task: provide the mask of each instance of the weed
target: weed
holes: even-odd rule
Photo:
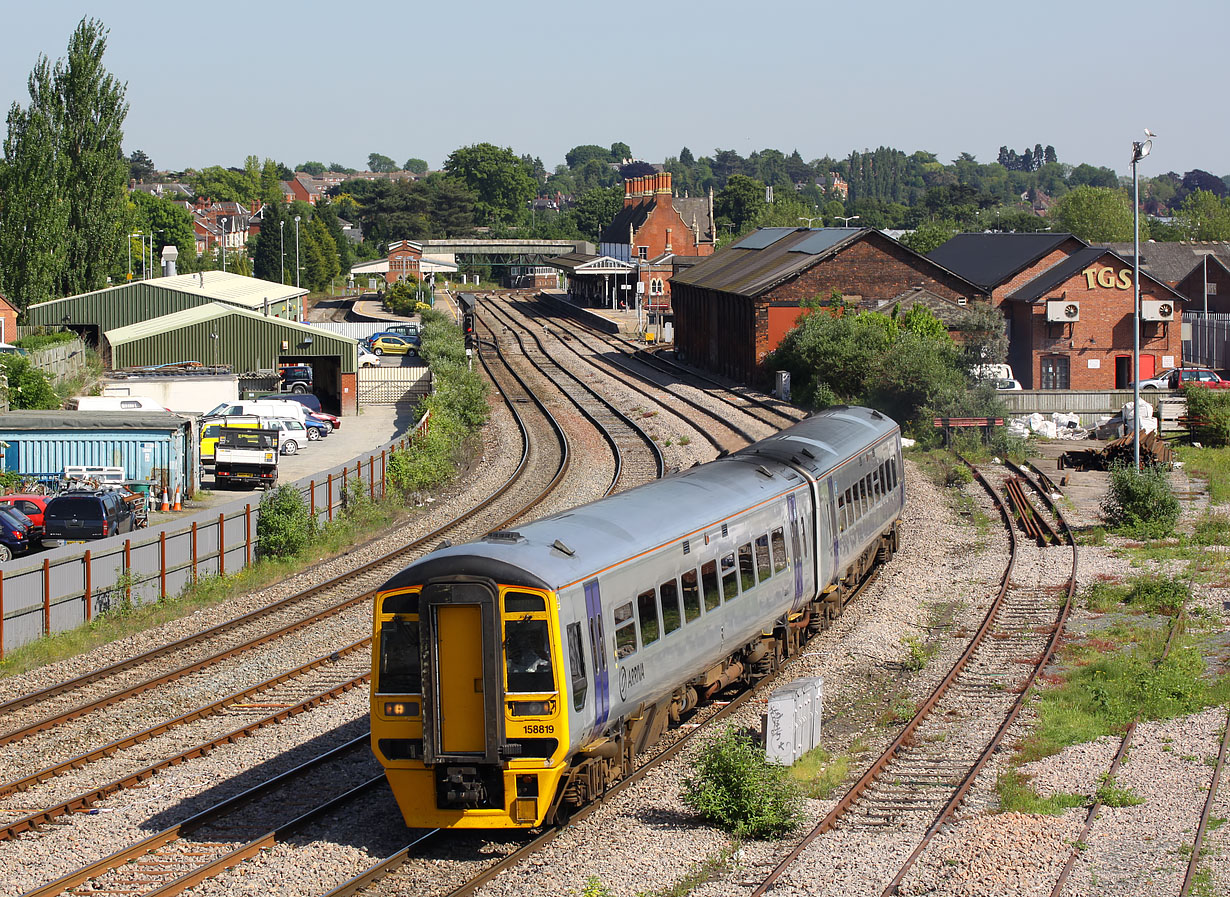
[[[1170,485],[1167,472],[1158,465],[1148,465],[1139,471],[1131,466],[1113,466],[1110,472],[1110,488],[1102,503],[1102,514],[1110,526],[1127,535],[1142,539],[1164,538],[1172,533],[1180,512],[1179,502]]]
[[[266,492],[261,500],[257,528],[257,552],[259,557],[285,558],[299,554],[310,542],[316,533],[316,520],[299,490],[289,484],[284,484]]]
[[[795,827],[800,811],[800,789],[789,776],[788,768],[771,764],[765,759],[763,750],[748,736],[728,727],[719,737],[704,747],[694,765],[694,775],[684,780],[683,801],[704,818],[741,837],[759,837],[784,834]]]
[[[667,887],[659,890],[639,893],[637,897],[687,897],[716,874],[732,869],[735,848],[731,848],[709,856],[691,866],[682,879]]]
[[[1097,613],[1104,613],[1123,602],[1127,594],[1127,587],[1121,584],[1107,581],[1095,581],[1085,591],[1083,598],[1086,608]]]
[[[1104,527],[1100,526],[1091,526],[1075,532],[1077,540],[1080,545],[1100,546],[1106,544],[1107,533]]]
[[[1107,774],[1103,774],[1101,783],[1095,793],[1096,799],[1104,805],[1110,807],[1126,807],[1140,805],[1144,800],[1128,787],[1117,785]]]
[[[1206,833],[1216,831],[1227,821],[1227,817],[1218,817],[1210,815],[1206,827]]]
[[[999,796],[1001,811],[1006,812],[1015,812],[1035,814],[1060,815],[1067,809],[1084,805],[1086,801],[1085,796],[1062,792],[1043,798],[1033,789],[1023,774],[1015,770],[1009,770],[999,776],[996,783],[996,789]]]
[[[691,440],[689,436],[684,435],[679,437],[678,444],[682,446],[686,446],[690,444]]]
[[[926,665],[932,652],[918,637],[910,636],[903,639],[903,643],[907,649],[907,656],[903,664],[906,669],[915,672],[921,671]]]
[[[1152,577],[1141,577],[1132,581],[1123,602],[1147,613],[1158,613],[1168,615],[1176,615],[1191,597],[1189,584],[1185,581],[1172,578]]]
[[[842,755],[834,757],[822,748],[816,748],[802,756],[790,769],[790,777],[800,784],[804,794],[809,798],[818,799],[828,798],[844,781],[849,771],[850,761],[849,755]]]
[[[615,897],[614,892],[600,881],[597,876],[590,876],[587,880],[586,884],[580,894],[580,897]]]
[[[1195,525],[1194,530],[1193,541],[1202,546],[1219,545],[1225,546],[1230,544],[1230,516],[1223,514],[1205,514]]]
[[[1217,505],[1230,501],[1230,454],[1223,449],[1187,446],[1179,447],[1179,455],[1185,464],[1188,474],[1207,480],[1211,503]]]

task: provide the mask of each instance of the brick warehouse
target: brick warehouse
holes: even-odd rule
[[[919,288],[962,306],[984,295],[979,286],[871,228],[762,228],[722,251],[674,274],[671,283],[676,325],[676,349],[685,360],[746,383],[766,384],[769,376],[762,363],[803,313],[802,300],[828,296],[836,289],[850,300],[870,305],[917,293]]]
[[[1071,234],[980,234],[959,234],[928,255],[930,259],[972,281],[1005,313],[1010,346],[1008,359],[1017,378],[1025,389],[1106,389],[1131,387],[1132,324],[1134,303],[1131,263],[1107,248],[1089,246]],[[1140,374],[1147,379],[1162,369],[1179,364],[1182,358],[1181,323],[1185,297],[1163,282],[1141,270],[1142,318],[1164,317],[1168,320],[1142,320]],[[1158,305],[1169,307],[1170,316],[1158,315]],[[1070,316],[1060,317],[1066,307]]]

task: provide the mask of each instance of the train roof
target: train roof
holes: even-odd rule
[[[701,538],[705,529],[800,485],[802,480],[791,464],[820,477],[898,429],[894,421],[870,409],[840,406],[817,414],[745,449],[665,478],[483,539],[438,550],[415,562],[388,581],[386,589],[421,583],[433,577],[464,574],[487,576],[504,583],[553,590],[588,579],[642,551],[687,538]]]

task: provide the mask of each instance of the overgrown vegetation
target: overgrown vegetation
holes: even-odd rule
[[[46,374],[34,367],[26,356],[6,353],[0,356],[0,369],[7,380],[7,391],[10,408],[23,410],[44,409],[54,409],[60,407],[61,401]]]
[[[790,776],[799,786],[806,797],[814,799],[826,799],[840,787],[848,775],[851,757],[845,754],[834,756],[824,749],[817,747],[802,756],[790,769]]]
[[[299,490],[289,484],[282,484],[269,491],[262,497],[257,525],[257,555],[262,558],[287,558],[301,553],[316,534],[316,520]]]
[[[1067,809],[1085,805],[1088,801],[1083,795],[1061,792],[1042,798],[1029,784],[1025,776],[1017,769],[1009,769],[999,775],[996,785],[1001,811],[1033,814],[1060,815]]]
[[[1191,386],[1184,389],[1183,393],[1187,403],[1187,413],[1191,438],[1209,447],[1224,447],[1230,444],[1230,391],[1213,389],[1205,387]]]
[[[704,747],[694,765],[695,775],[684,780],[683,801],[705,819],[741,837],[766,837],[784,834],[794,828],[800,812],[801,790],[790,776],[788,768],[771,764],[765,759],[763,750],[748,735],[728,727],[718,738]]]
[[[1185,464],[1189,475],[1204,479],[1207,483],[1211,504],[1222,504],[1230,501],[1230,452],[1224,449],[1189,446],[1179,447],[1179,456]]]
[[[67,330],[47,331],[43,330],[23,336],[14,340],[12,344],[17,347],[32,351],[63,344],[74,340],[78,336],[75,332]]]
[[[1167,471],[1158,465],[1147,464],[1139,471],[1130,465],[1116,465],[1111,469],[1109,490],[1102,503],[1102,514],[1109,525],[1124,534],[1137,538],[1163,538],[1172,534],[1181,510],[1179,502],[1171,487]]]

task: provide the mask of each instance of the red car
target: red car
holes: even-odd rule
[[[341,422],[340,418],[326,412],[320,411],[310,411],[309,416],[323,423],[327,423],[334,429],[340,428]]]
[[[1156,389],[1177,389],[1191,385],[1217,389],[1223,389],[1230,388],[1230,381],[1224,380],[1215,372],[1206,368],[1185,367],[1168,369],[1151,379],[1141,381],[1140,388],[1145,390]]]
[[[44,512],[47,504],[54,496],[34,494],[7,494],[0,497],[0,503],[14,507],[30,518],[33,523],[41,529],[44,525]]]

